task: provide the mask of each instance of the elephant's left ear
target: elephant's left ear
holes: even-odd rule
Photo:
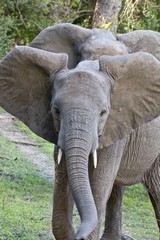
[[[100,65],[101,69],[112,81],[114,83],[111,95],[111,110],[107,122],[105,126],[104,133],[101,140],[101,144],[104,146],[110,145],[119,139],[121,139],[131,132],[131,130],[137,127],[142,124],[146,123],[152,120],[160,115],[160,62],[154,57],[150,54],[142,52],[119,56],[102,56],[100,59]]]

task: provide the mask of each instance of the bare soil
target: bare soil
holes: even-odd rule
[[[31,139],[24,133],[19,130],[15,125],[16,118],[8,113],[7,112],[4,112],[0,113],[0,134],[16,144],[19,151],[27,157],[29,161],[36,165],[40,171],[43,177],[44,177],[50,181],[53,181],[54,175],[54,171],[53,162],[50,158],[50,157],[41,152],[38,145],[35,140]]]

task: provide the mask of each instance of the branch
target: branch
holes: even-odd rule
[[[27,29],[27,27],[23,18],[23,15],[22,15],[18,5],[18,1],[16,0],[14,0],[15,5],[20,17],[20,19],[26,29]]]

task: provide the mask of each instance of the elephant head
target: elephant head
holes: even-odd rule
[[[98,29],[87,29],[68,23],[63,24],[59,24],[55,26],[49,27],[42,31],[31,43],[31,47],[42,49],[50,52],[59,53],[67,53],[68,57],[68,68],[74,68],[77,64],[79,62],[83,60],[92,60],[99,59],[103,55],[122,55],[142,51],[150,53],[154,56],[159,60],[160,58],[160,33],[148,30],[139,30],[125,34],[114,34],[106,30]]]
[[[74,26],[70,28],[68,24],[64,27],[65,35],[59,25],[55,29],[55,39],[51,37],[53,32],[52,31],[54,27],[47,30],[47,36],[45,31],[36,38],[31,45],[33,47],[16,47],[0,62],[0,105],[21,120],[35,133],[45,139],[57,145],[64,152],[65,156],[70,187],[81,218],[81,225],[76,235],[75,239],[86,239],[87,237],[96,226],[98,221],[97,212],[89,181],[88,172],[88,167],[89,155],[93,154],[94,163],[96,166],[96,150],[100,147],[105,147],[110,145],[129,134],[131,130],[144,123],[150,121],[160,115],[160,103],[159,99],[160,89],[160,63],[155,57],[148,53],[140,52],[129,54],[124,53],[117,56],[97,56],[98,60],[86,60],[81,62],[77,65],[79,59],[84,58],[77,53],[84,41],[88,40],[93,31]],[[45,46],[45,50],[39,49]],[[52,34],[51,35],[48,40],[48,34]],[[53,51],[58,52],[63,53],[53,53]],[[116,46],[117,50],[117,44],[114,39]]]

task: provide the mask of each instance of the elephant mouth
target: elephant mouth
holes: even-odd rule
[[[95,149],[93,153],[91,153],[93,161],[94,168],[98,167],[97,166],[97,162],[98,164],[97,159],[97,150]],[[57,161],[58,165],[61,163],[62,157],[63,152],[59,146],[58,148]]]

